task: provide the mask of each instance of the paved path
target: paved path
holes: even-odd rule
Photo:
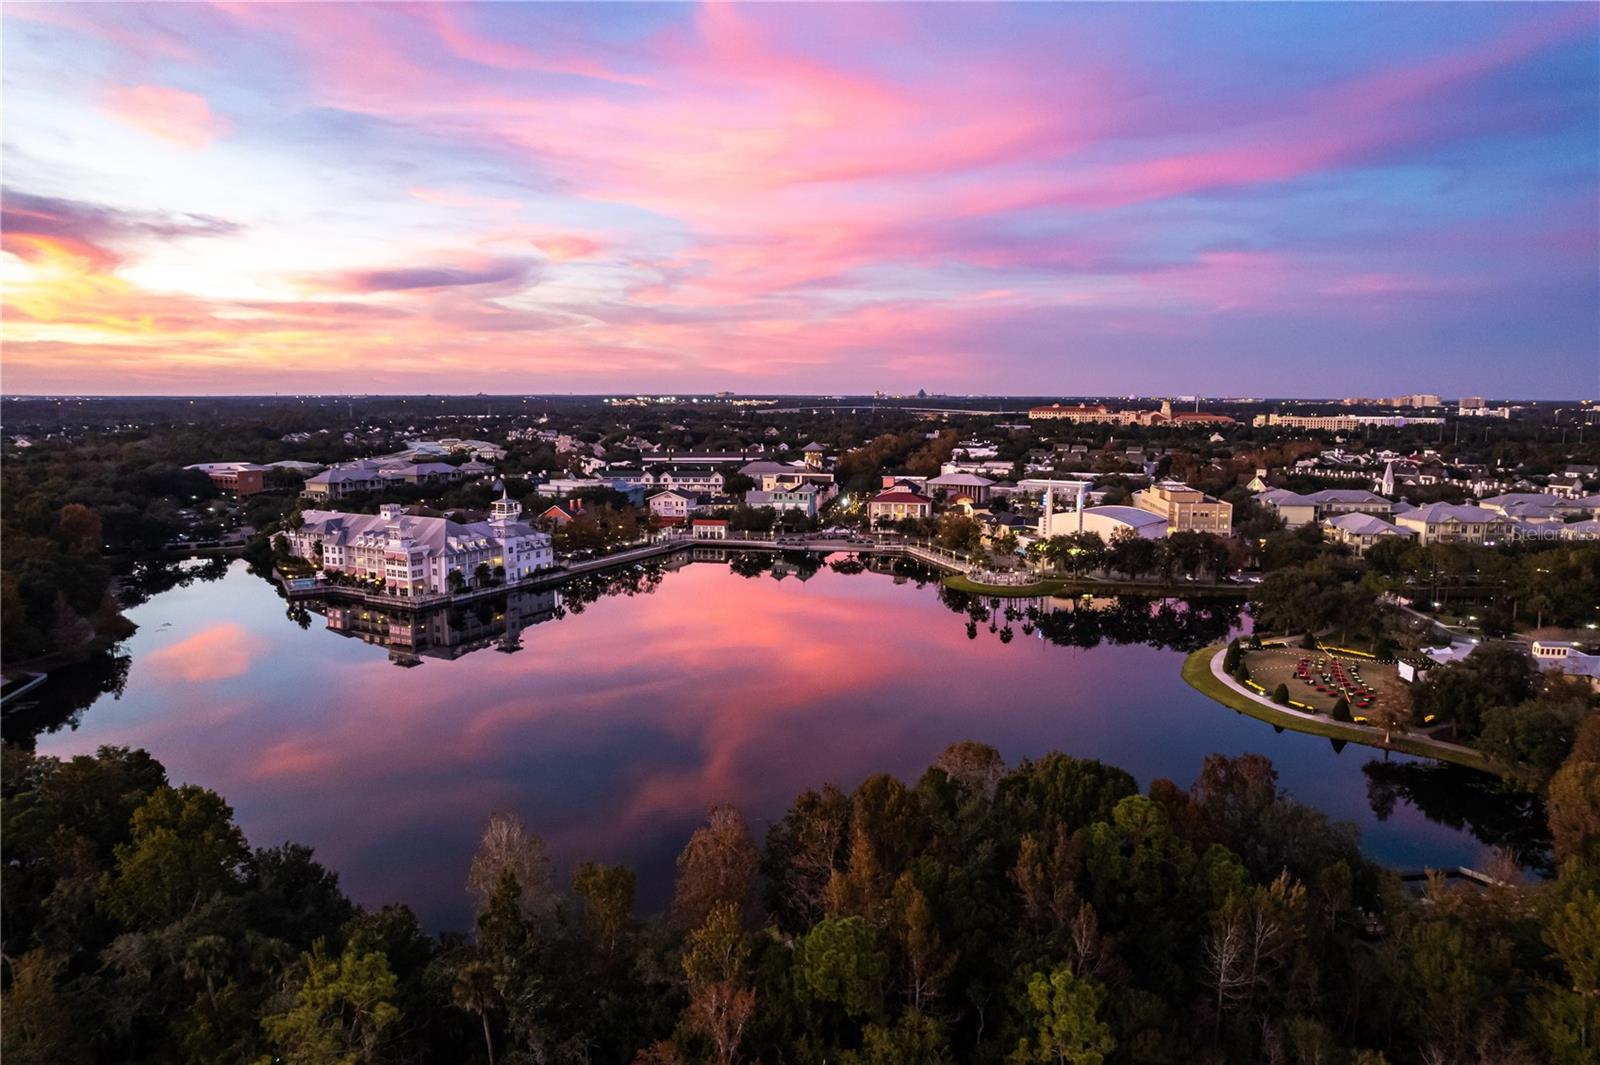
[[[1210,671],[1216,679],[1234,692],[1285,717],[1334,725],[1373,737],[1371,745],[1386,748],[1392,746],[1385,743],[1382,729],[1351,722],[1335,722],[1329,717],[1281,705],[1239,683],[1221,667],[1227,648],[1221,648],[1213,655],[1209,663]],[[1480,758],[1481,754],[1472,748],[1422,735],[1407,734],[1406,742],[1437,750],[1443,758],[1452,755],[1466,755],[1473,758]]]

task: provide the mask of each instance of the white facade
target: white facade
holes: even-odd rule
[[[329,572],[341,572],[381,582],[386,589],[404,596],[452,591],[450,575],[457,572],[470,585],[480,565],[502,570],[505,581],[518,580],[555,565],[550,537],[520,522],[521,505],[504,496],[492,505],[490,521],[459,523],[443,518],[410,516],[397,504],[384,505],[377,515],[312,510],[304,511],[302,527],[287,535],[291,552]]]

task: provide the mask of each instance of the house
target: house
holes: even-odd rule
[[[1535,640],[1532,644],[1532,654],[1535,662],[1541,670],[1548,672],[1558,670],[1568,676],[1582,678],[1596,691],[1600,691],[1600,655],[1586,653],[1575,644],[1562,641]]]
[[[825,466],[826,447],[813,440],[800,450],[804,461],[807,466],[820,470]]]
[[[776,488],[770,491],[752,490],[746,493],[745,501],[749,507],[769,507],[780,512],[796,511],[814,519],[831,495],[827,495],[814,484],[801,484],[791,488]]]
[[[690,532],[693,539],[702,540],[724,540],[728,538],[729,524],[726,519],[695,518],[690,521]]]
[[[265,489],[265,466],[244,462],[212,462],[187,465],[184,470],[197,470],[204,473],[218,489],[233,492],[241,496],[257,494]]]
[[[287,536],[291,552],[328,572],[346,573],[377,582],[392,594],[407,596],[453,591],[485,567],[508,580],[518,580],[555,565],[549,536],[520,521],[521,505],[504,495],[492,504],[490,520],[462,524],[445,518],[410,516],[399,504],[385,504],[377,515],[315,510],[303,511],[301,527]]]
[[[1440,502],[1413,508],[1396,514],[1396,524],[1416,533],[1420,543],[1425,545],[1436,542],[1458,542],[1480,544],[1491,544],[1508,536],[1512,530],[1512,520],[1493,511],[1471,505],[1458,505]]]
[[[1180,482],[1166,481],[1157,483],[1136,493],[1133,503],[1141,509],[1164,516],[1170,533],[1191,531],[1211,533],[1222,537],[1231,533],[1232,505],[1209,496]]]
[[[554,504],[548,507],[535,518],[535,523],[541,527],[554,528],[561,528],[573,521],[582,508],[581,501],[577,500],[570,500],[565,504]]]
[[[1410,540],[1417,535],[1413,530],[1402,528],[1373,514],[1352,512],[1337,515],[1324,520],[1323,525],[1330,540],[1351,546],[1358,556],[1364,555],[1371,546],[1383,539],[1398,537]]]
[[[648,496],[646,500],[647,505],[653,515],[664,520],[683,520],[697,507],[698,497],[687,493],[669,489]]]
[[[933,499],[920,493],[901,488],[896,488],[878,494],[871,499],[868,506],[870,524],[875,527],[881,524],[898,522],[907,518],[925,519],[931,515]]]

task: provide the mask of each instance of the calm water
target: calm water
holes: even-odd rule
[[[308,842],[362,904],[406,901],[433,927],[464,927],[468,908],[462,884],[477,832],[492,810],[514,810],[546,838],[563,869],[581,858],[628,863],[640,871],[642,904],[659,906],[669,893],[673,858],[711,803],[733,800],[761,835],[801,789],[830,780],[847,789],[879,769],[913,779],[947,744],[969,737],[993,744],[1010,762],[1056,749],[1121,765],[1145,784],[1164,775],[1187,787],[1208,751],[1266,753],[1293,795],[1359,827],[1370,855],[1401,866],[1469,864],[1484,858],[1485,846],[1466,831],[1431,821],[1402,797],[1385,821],[1372,814],[1363,766],[1375,752],[1269,728],[1211,703],[1181,682],[1181,652],[1140,645],[1058,646],[1013,624],[1010,643],[942,603],[937,589],[877,573],[743,577],[721,564],[697,563],[668,573],[642,594],[604,596],[586,604],[525,597],[510,606],[511,626],[525,625],[516,654],[493,648],[505,622],[497,610],[459,612],[407,635],[422,665],[405,669],[367,635],[379,621],[337,611],[290,618],[275,589],[236,563],[222,579],[164,591],[129,613],[140,629],[124,646],[133,661],[121,697],[104,696],[82,714],[79,727],[41,736],[40,751],[65,756],[113,743],[148,748],[175,779],[215,788],[229,800],[253,844]]]

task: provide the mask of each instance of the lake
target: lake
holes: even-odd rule
[[[408,902],[430,928],[466,928],[471,917],[463,882],[477,835],[491,811],[513,810],[548,841],[562,877],[578,859],[628,863],[639,872],[643,908],[665,905],[676,855],[711,803],[737,803],[759,838],[801,790],[831,780],[847,790],[877,770],[912,780],[950,743],[970,737],[997,747],[1009,763],[1057,750],[1126,767],[1142,784],[1167,776],[1187,788],[1208,752],[1267,754],[1292,795],[1360,828],[1366,852],[1403,868],[1481,863],[1488,848],[1468,829],[1429,819],[1402,793],[1374,814],[1363,767],[1379,753],[1268,727],[1209,701],[1180,680],[1181,646],[1214,641],[1239,621],[1237,604],[1045,603],[1015,619],[941,593],[937,584],[880,572],[764,563],[700,562],[611,582],[594,578],[560,596],[523,594],[406,623],[361,609],[292,606],[241,563],[211,567],[221,577],[160,591],[127,612],[139,629],[121,648],[132,659],[120,695],[100,695],[72,727],[39,736],[40,751],[65,757],[111,743],[150,749],[176,782],[206,785],[226,796],[253,845],[307,842],[359,903]]]

